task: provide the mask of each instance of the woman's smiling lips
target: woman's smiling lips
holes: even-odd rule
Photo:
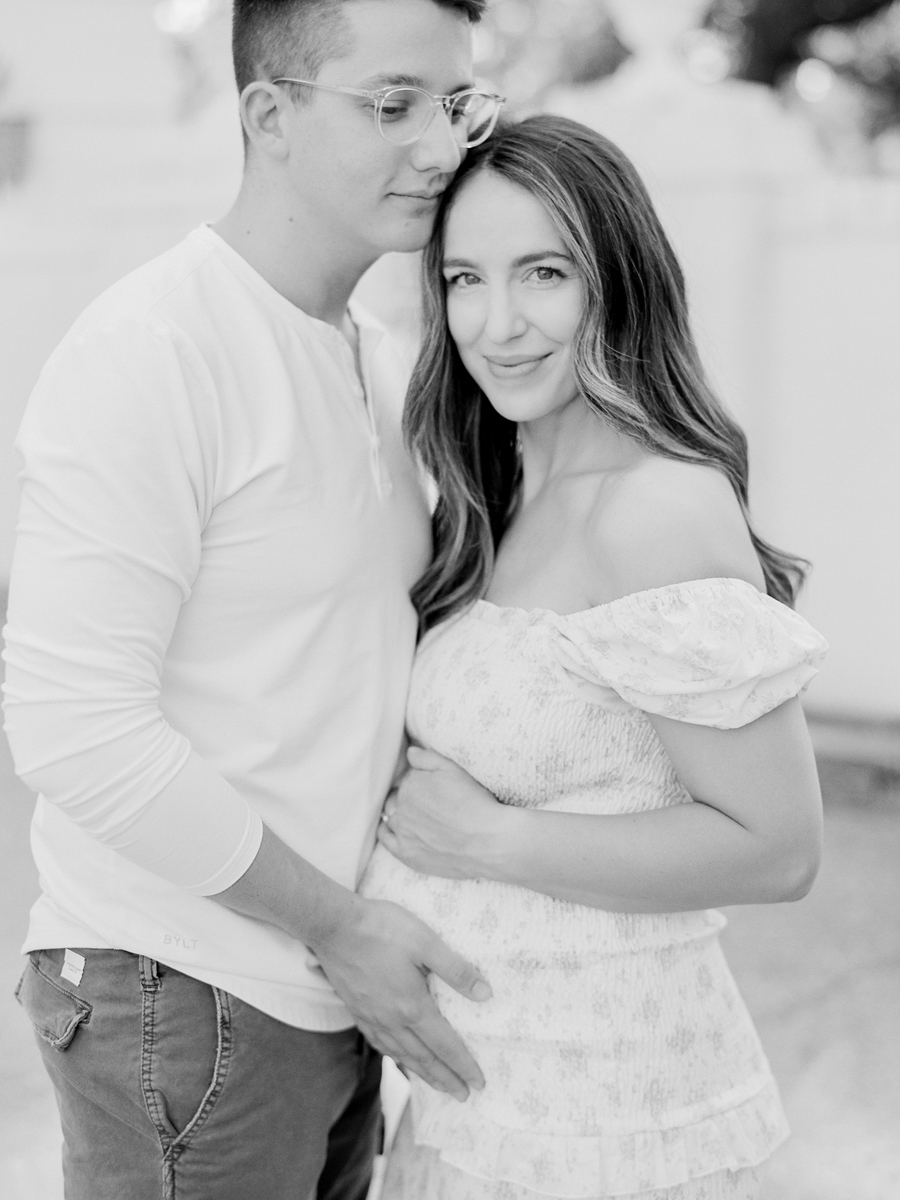
[[[529,374],[538,369],[550,356],[549,352],[542,355],[490,356],[483,356],[489,372],[494,378],[501,379],[519,378]]]

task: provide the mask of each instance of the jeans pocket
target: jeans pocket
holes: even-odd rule
[[[79,1027],[90,1020],[92,1005],[66,988],[40,970],[40,954],[32,954],[15,992],[16,998],[31,1021],[38,1035],[58,1051],[64,1051],[69,1047]]]
[[[144,1103],[164,1146],[171,1151],[181,1151],[206,1122],[224,1084],[231,1052],[231,1023],[229,997],[218,989],[159,964],[155,981],[149,981],[144,989],[142,1021],[141,1074]]]

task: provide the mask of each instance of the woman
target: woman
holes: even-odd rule
[[[703,378],[688,327],[682,276],[643,187],[622,152],[578,123],[542,115],[508,127],[472,153],[448,193],[426,260],[426,338],[407,401],[408,440],[438,485],[434,562],[413,592],[424,628],[409,699],[410,771],[389,803],[362,890],[412,909],[483,970],[494,999],[474,1006],[434,979],[439,1004],[480,1063],[488,1085],[462,1105],[413,1079],[411,1102],[389,1168],[384,1200],[532,1200],[536,1197],[639,1196],[656,1200],[748,1200],[758,1194],[757,1168],[787,1133],[767,1063],[718,946],[719,904],[782,901],[806,894],[819,864],[821,811],[815,769],[797,696],[813,675],[825,643],[790,607],[806,565],[766,544],[748,524],[746,442]]]

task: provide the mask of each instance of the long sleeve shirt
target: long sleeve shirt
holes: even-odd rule
[[[117,284],[84,313],[48,361],[29,404],[17,443],[26,463],[6,636],[6,728],[19,775],[39,794],[31,838],[43,891],[33,910],[25,949],[71,946],[120,948],[162,960],[295,1026],[326,1030],[347,1027],[352,1020],[304,946],[273,926],[246,918],[209,899],[241,877],[258,851],[263,823],[314,865],[347,887],[355,887],[399,750],[416,621],[407,593],[429,555],[427,508],[399,432],[407,366],[388,338],[359,315],[361,380],[349,345],[336,329],[303,313],[273,289],[213,231],[203,226],[178,246]]]

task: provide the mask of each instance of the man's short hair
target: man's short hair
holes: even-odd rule
[[[340,11],[343,0],[234,0],[232,43],[235,75],[239,93],[255,80],[271,80],[284,75],[314,79],[324,63],[347,52],[346,32]],[[479,22],[488,0],[428,0],[442,7],[457,10],[473,23]]]

